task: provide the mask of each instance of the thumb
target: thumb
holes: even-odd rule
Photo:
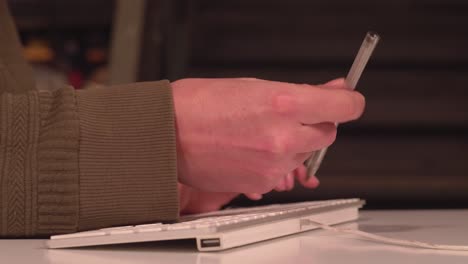
[[[320,87],[328,89],[351,89],[346,83],[344,78],[337,78],[339,79],[335,79],[323,84],[319,85]]]
[[[303,165],[302,165],[294,171],[296,178],[300,183],[303,186],[310,189],[317,188],[320,183],[318,179],[314,176],[311,176],[309,179],[307,176],[307,170],[305,166]]]

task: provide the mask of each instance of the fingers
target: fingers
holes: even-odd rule
[[[287,188],[286,177],[285,177],[281,179],[280,179],[279,183],[277,185],[274,189],[275,191],[282,192],[287,190]]]
[[[273,109],[278,112],[291,116],[303,124],[314,124],[327,122],[340,123],[357,119],[362,115],[365,104],[365,98],[359,93],[351,90],[346,84],[343,78],[333,80],[325,84],[319,85],[296,84],[263,80],[248,78],[242,78],[240,79],[263,87],[267,87],[279,92],[273,96],[272,101]]]
[[[219,210],[223,206],[228,203],[238,195],[238,193],[222,192],[210,192],[202,191],[198,189],[185,185],[179,183],[180,207],[180,214],[192,214],[201,213]]]
[[[320,183],[318,179],[314,176],[313,176],[308,179],[307,178],[307,174],[306,167],[303,164],[294,171],[294,175],[301,185],[307,188],[317,188]]]
[[[288,174],[283,178],[282,178],[274,189],[276,191],[280,192],[285,191],[289,191],[293,189],[294,187],[294,176],[293,172],[292,172]]]
[[[349,90],[343,81],[337,80],[330,85],[323,86],[283,84],[284,87],[288,88],[287,92],[276,94],[273,98],[273,107],[277,112],[288,116],[303,124],[313,124],[329,122],[334,123],[341,123],[357,119],[362,115],[365,105],[365,99],[360,93]]]
[[[357,119],[362,115],[365,105],[365,99],[360,93],[343,89],[329,89],[311,86],[308,90],[303,89],[296,98],[297,108],[296,116],[298,121],[304,124],[314,124],[327,122],[340,123]]]
[[[263,195],[258,193],[248,193],[244,194],[246,197],[252,200],[259,200],[263,198]]]
[[[294,161],[294,162],[299,165],[295,165],[293,169],[295,169],[300,165],[302,164],[312,155],[313,151],[312,151],[310,152],[299,153],[295,154]]]
[[[301,185],[307,188],[313,189],[318,187],[320,183],[318,179],[314,175],[307,179],[306,167],[302,165],[296,169],[292,172],[287,175],[279,181],[274,190],[278,192],[290,191],[294,189],[295,182],[294,184],[295,179],[297,179]],[[248,193],[244,195],[252,200],[259,200],[263,198],[263,195],[258,193]]]
[[[291,163],[287,169],[293,170],[308,157],[306,153],[309,153],[330,146],[335,141],[337,133],[337,128],[335,124],[331,123],[320,123],[322,124],[310,125],[304,125],[292,124],[288,127],[284,127],[279,131],[272,131],[271,139],[267,139],[272,143],[268,143],[271,152],[278,156],[278,159],[283,160],[286,158],[298,163]]]
[[[294,179],[297,179],[299,183],[303,186],[307,188],[313,189],[318,187],[320,183],[318,179],[314,176],[312,176],[308,179],[307,180],[306,166],[302,165],[296,169],[280,180],[280,181],[274,189],[274,190],[279,192],[288,191],[292,190],[294,187]]]
[[[339,78],[332,80],[326,83],[317,86],[324,88],[331,89],[351,89],[346,83],[344,78]]]
[[[292,138],[295,140],[292,140],[290,148],[292,150],[296,153],[303,153],[312,152],[329,146],[335,141],[337,134],[337,126],[333,123],[319,123],[321,124],[311,125],[312,126],[305,125],[297,127],[292,133]]]
[[[289,173],[286,177],[286,190],[289,191],[293,189],[294,187],[294,177],[293,173]]]

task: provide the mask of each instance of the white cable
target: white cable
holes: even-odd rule
[[[421,248],[442,250],[461,251],[468,251],[468,246],[464,245],[446,245],[429,243],[411,240],[407,240],[391,238],[373,234],[359,230],[344,228],[335,227],[307,219],[301,221],[303,221],[316,226],[323,229],[341,233],[351,234],[366,238],[372,241],[381,242],[388,244],[398,245],[403,246]]]

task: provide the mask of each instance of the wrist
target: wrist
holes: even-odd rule
[[[187,187],[186,185],[179,183],[178,182],[178,186],[179,204],[179,214],[183,214],[186,210],[188,205],[189,205],[191,197],[191,192],[190,187]]]

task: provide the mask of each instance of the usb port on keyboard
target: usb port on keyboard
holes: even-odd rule
[[[211,238],[207,239],[202,239],[201,242],[201,246],[202,248],[215,247],[219,247],[220,245],[220,239],[218,238]]]

